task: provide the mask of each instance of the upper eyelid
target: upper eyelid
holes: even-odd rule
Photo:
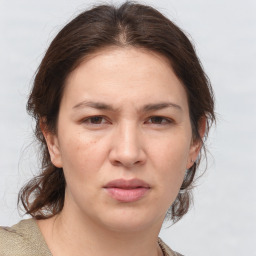
[[[161,118],[171,123],[171,122],[175,122],[173,118],[160,115],[153,115],[151,116],[150,116],[146,118],[145,117],[145,121],[147,121],[153,118]],[[99,117],[106,120],[106,121],[110,122],[108,117],[107,117],[103,115],[93,115],[82,119],[81,122],[84,122],[93,118],[98,117]]]
[[[97,117],[104,119],[107,121],[109,120],[104,116],[100,115],[92,115],[94,116],[89,116],[82,119],[81,120],[81,121],[79,122],[84,123],[89,120],[94,118]],[[90,123],[91,124],[97,125],[98,124]]]
[[[154,115],[156,116],[151,116],[146,119],[148,120],[156,117],[157,118],[161,118],[168,121],[169,122],[174,122],[174,120],[172,118],[158,115]]]

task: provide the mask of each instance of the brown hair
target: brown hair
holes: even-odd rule
[[[168,19],[152,7],[131,2],[127,2],[119,7],[108,5],[100,5],[80,14],[65,26],[57,35],[50,45],[39,67],[35,77],[34,84],[27,105],[27,110],[36,120],[35,134],[41,146],[42,160],[41,173],[24,186],[19,193],[19,198],[26,212],[37,219],[48,218],[57,214],[62,210],[64,204],[65,188],[66,184],[62,168],[57,168],[52,164],[45,140],[40,127],[42,120],[49,131],[55,133],[60,103],[66,78],[79,64],[88,55],[102,48],[110,46],[124,47],[129,46],[143,48],[160,54],[168,58],[175,73],[182,82],[187,93],[193,135],[194,139],[200,140],[204,150],[205,146],[199,134],[199,123],[202,117],[206,117],[207,123],[205,138],[211,124],[215,119],[213,94],[211,86],[203,70],[190,41],[180,29]],[[188,211],[191,199],[190,192],[200,158],[186,173],[180,192],[168,212],[171,219],[176,222]]]

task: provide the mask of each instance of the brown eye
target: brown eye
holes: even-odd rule
[[[163,122],[164,118],[160,117],[156,116],[158,117],[152,117],[151,119],[152,123],[161,124]]]
[[[102,122],[103,118],[104,117],[96,116],[94,117],[92,117],[88,120],[90,120],[90,123],[96,124],[100,124]]]
[[[90,125],[99,125],[104,124],[109,122],[102,116],[92,116],[90,117],[89,117],[83,120],[82,123]]]
[[[165,125],[163,124],[168,124],[172,122],[170,119],[160,116],[152,116],[154,117],[150,117],[148,121],[148,122],[153,124],[157,124],[161,125],[161,124]]]

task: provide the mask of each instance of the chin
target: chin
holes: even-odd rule
[[[159,216],[159,213],[154,214],[148,210],[145,212],[146,211],[141,211],[141,212],[137,209],[125,209],[118,212],[116,211],[112,211],[109,215],[107,214],[104,215],[104,219],[101,219],[102,224],[108,229],[117,232],[138,232],[147,230],[151,228],[153,227],[151,226],[156,226],[160,228],[164,219],[165,215],[165,214]]]

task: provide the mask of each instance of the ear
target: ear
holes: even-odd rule
[[[62,162],[61,155],[58,138],[57,135],[48,130],[46,123],[44,119],[41,119],[40,122],[40,127],[46,141],[48,149],[51,159],[52,164],[57,167],[60,168],[62,168]]]
[[[199,139],[194,139],[192,138],[189,155],[187,162],[187,169],[191,168],[198,157],[200,150],[202,146],[202,142],[206,129],[206,124],[207,120],[206,117],[202,117],[200,120],[198,125],[199,133],[201,140]]]

